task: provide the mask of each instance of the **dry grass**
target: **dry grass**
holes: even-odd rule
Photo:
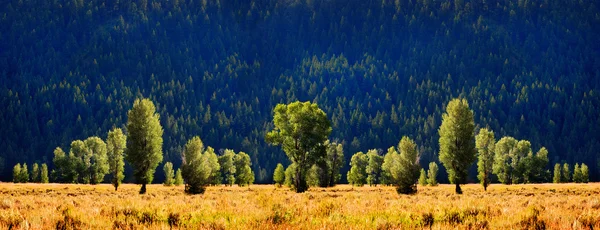
[[[444,185],[436,187],[419,187],[418,195],[397,195],[392,187],[371,187],[355,188],[345,185],[327,189],[313,188],[308,192],[301,194],[294,193],[285,188],[276,188],[270,185],[254,185],[248,188],[210,187],[204,195],[187,196],[183,192],[183,187],[165,187],[161,185],[148,186],[149,194],[137,195],[139,187],[135,185],[125,185],[116,193],[110,185],[79,185],[49,184],[45,185],[0,183],[0,229],[128,229],[354,229],[410,229],[414,228],[451,229],[600,229],[600,184],[546,184],[505,186],[493,185],[485,193],[478,184],[464,186],[464,195],[454,195],[454,186]]]

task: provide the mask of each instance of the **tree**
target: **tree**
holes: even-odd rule
[[[54,181],[64,183],[75,183],[78,177],[76,169],[76,164],[75,157],[71,151],[68,156],[65,153],[59,146],[54,150],[54,154],[53,163],[55,168],[52,172],[52,176]]]
[[[19,178],[19,182],[24,183],[30,182],[29,181],[28,167],[26,163],[23,163],[23,164],[20,171]]]
[[[40,182],[43,183],[49,183],[48,170],[47,164],[45,163],[44,162],[41,166],[40,177]]]
[[[512,184],[515,171],[513,167],[516,156],[517,148],[518,141],[511,137],[503,137],[496,143],[495,148],[495,154],[493,166],[493,173],[497,176],[499,181],[504,184]]]
[[[362,187],[366,182],[366,168],[368,163],[368,159],[367,155],[362,152],[358,152],[352,156],[350,163],[350,167],[351,167],[347,174],[347,180],[351,185],[356,186]]]
[[[251,160],[249,155],[243,152],[239,152],[239,153],[235,155],[234,160],[235,167],[236,169],[235,180],[239,187],[240,186],[245,186],[249,185],[253,183],[255,178],[251,166],[252,165]]]
[[[211,183],[211,176],[213,171],[212,166],[209,160],[209,153],[206,152],[203,144],[200,138],[196,136],[189,140],[184,149],[182,156],[182,175],[185,182],[185,192],[188,194],[203,194],[205,191],[205,187]]]
[[[273,180],[277,187],[281,187],[285,181],[285,171],[283,165],[280,163],[278,163],[274,171]]]
[[[573,174],[573,182],[578,183],[582,183],[582,173],[580,167],[580,166],[577,162],[574,167]]]
[[[217,185],[221,184],[221,179],[222,181],[219,162],[218,157],[215,152],[213,148],[209,146],[209,147],[206,148],[205,154],[210,165],[211,171],[209,179],[210,183],[208,184],[213,185]]]
[[[437,179],[438,169],[438,165],[434,162],[430,162],[429,166],[428,175],[428,184],[431,186],[437,186],[438,184]]]
[[[588,166],[584,163],[582,163],[581,166],[581,179],[582,183],[588,183],[589,181],[589,170]]]
[[[469,109],[469,105],[466,99],[454,99],[448,103],[446,110],[442,117],[442,123],[439,129],[439,147],[440,145],[439,159],[447,170],[450,182],[456,185],[455,190],[457,194],[463,194],[459,184],[465,183],[467,178],[469,168],[476,159],[475,144],[473,140],[474,124],[473,112]]]
[[[394,170],[397,164],[398,153],[397,152],[395,148],[396,147],[389,147],[384,157],[384,159],[382,165],[382,179],[381,177],[382,182],[381,183],[386,185],[390,185],[394,184],[394,179],[393,179],[391,174],[392,170]]]
[[[401,194],[412,194],[417,192],[417,188],[416,184],[419,178],[420,167],[419,164],[419,155],[416,143],[411,139],[405,136],[403,136],[398,146],[399,153],[392,147],[388,149],[388,154],[392,154],[390,156],[383,159],[388,161],[384,162],[385,166],[385,170],[389,172],[391,183],[395,186],[398,193]]]
[[[174,172],[172,163],[170,162],[166,162],[163,167],[163,169],[165,176],[165,180],[163,184],[166,186],[172,186],[174,183],[175,172]]]
[[[560,180],[564,183],[567,183],[571,181],[571,176],[570,165],[568,163],[564,163],[563,166],[561,176],[562,174],[562,179]]]
[[[336,142],[326,143],[327,149],[326,163],[327,165],[327,176],[329,177],[328,182],[328,186],[332,187],[338,183],[341,178],[340,170],[345,163],[344,156],[343,148],[342,144],[334,143]]]
[[[367,183],[371,186],[377,185],[380,181],[381,173],[381,166],[383,162],[383,157],[379,155],[376,149],[372,149],[367,152],[368,163],[365,169],[365,172],[367,176]]]
[[[427,180],[426,171],[422,168],[421,167],[419,179],[418,181],[419,185],[424,186],[428,185],[427,184]]]
[[[19,163],[15,165],[13,169],[13,182],[16,183],[21,183],[21,168],[22,168],[20,163]]]
[[[183,184],[184,183],[182,175],[181,169],[178,169],[176,172],[175,176],[174,183],[175,186],[179,186]]]
[[[267,142],[276,145],[281,145],[284,151],[292,163],[295,163],[294,189],[299,193],[307,190],[308,186],[306,182],[306,174],[311,166],[326,155],[326,141],[332,130],[330,122],[327,118],[326,114],[315,104],[308,102],[294,102],[287,105],[279,104],[275,107],[273,121],[275,128],[266,135]]]
[[[140,194],[146,194],[146,185],[152,182],[156,168],[163,158],[162,147],[163,141],[162,137],[163,131],[159,121],[159,116],[153,103],[148,99],[136,99],[132,109],[128,111],[127,131],[129,135],[127,140],[126,159],[133,168],[133,174],[137,183],[142,185],[140,190]]]
[[[292,187],[294,186],[296,167],[297,166],[293,163],[286,168],[285,173],[285,179],[284,184],[287,186]]]
[[[492,169],[494,161],[494,154],[495,142],[494,132],[489,130],[485,128],[481,128],[479,133],[476,137],[476,147],[478,151],[478,178],[485,191],[487,191],[487,186],[491,183],[490,176]]]
[[[231,186],[235,184],[235,180],[236,168],[234,162],[235,153],[233,150],[227,149],[226,148],[223,155],[219,157],[219,161],[221,172],[221,174],[224,179],[226,185]]]
[[[307,174],[307,178],[306,178],[308,186],[312,187],[315,186],[319,186],[319,177],[321,173],[320,171],[322,171],[320,167],[315,164],[309,170]]]
[[[89,165],[88,171],[89,179],[88,178],[89,183],[93,184],[97,184],[103,182],[105,175],[109,172],[109,167],[107,155],[107,147],[104,141],[98,137],[88,137],[84,142],[87,149],[86,151],[88,156],[89,163],[85,162]]]
[[[548,157],[548,152],[546,148],[542,147],[535,155],[529,154],[525,160],[526,164],[525,169],[525,178],[527,178],[527,183],[532,182],[537,183],[546,182],[550,176],[550,172],[546,168],[549,162]]]
[[[40,182],[40,174],[39,165],[36,163],[34,163],[32,167],[31,180],[31,182],[38,183]]]
[[[111,183],[115,188],[116,192],[124,177],[124,153],[126,149],[126,142],[127,137],[125,136],[120,128],[114,128],[113,130],[109,131],[107,139],[107,155],[108,159],[109,171],[112,175]]]
[[[554,167],[554,170],[553,183],[562,183],[561,168],[560,164],[558,163],[556,163]]]
[[[79,140],[75,140],[71,142],[69,153],[68,161],[71,168],[75,173],[73,174],[75,177],[74,182],[86,184],[90,183],[89,178],[89,170],[91,163],[91,155],[89,155],[90,152],[88,151],[84,141]]]
[[[517,142],[516,150],[513,154],[511,165],[514,171],[513,176],[513,183],[528,183],[530,180],[530,172],[533,168],[534,157],[532,153],[531,144],[528,140],[521,140]]]

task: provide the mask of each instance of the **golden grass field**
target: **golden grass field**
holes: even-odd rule
[[[307,193],[297,194],[284,187],[279,189],[272,185],[253,185],[249,187],[210,187],[204,195],[184,195],[183,186],[167,187],[160,185],[150,185],[146,195],[138,195],[139,185],[123,185],[116,193],[111,185],[22,184],[0,183],[0,229],[111,229],[338,229],[544,229],[581,229],[600,228],[600,183],[572,184],[499,185],[493,184],[485,193],[480,185],[474,184],[463,186],[464,195],[454,195],[454,186],[420,187],[417,195],[398,195],[393,187],[368,187],[356,188],[345,184],[326,189],[312,188]]]

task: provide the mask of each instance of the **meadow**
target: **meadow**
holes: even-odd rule
[[[600,183],[566,184],[491,185],[486,193],[479,184],[463,185],[464,195],[454,195],[454,186],[442,185],[435,187],[419,187],[416,195],[398,195],[393,187],[352,187],[348,185],[339,185],[333,188],[311,188],[308,192],[297,194],[284,187],[278,188],[272,185],[252,185],[248,187],[209,187],[204,195],[185,195],[182,187],[166,187],[162,185],[150,185],[146,195],[138,195],[139,186],[128,184],[122,186],[116,193],[111,185],[33,184],[0,183],[0,229],[310,229],[531,229],[587,229],[600,228]]]

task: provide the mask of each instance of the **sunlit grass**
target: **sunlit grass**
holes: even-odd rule
[[[600,184],[579,184],[491,185],[485,193],[480,185],[464,185],[464,195],[454,195],[454,186],[420,187],[417,195],[397,195],[393,187],[365,187],[359,188],[343,185],[332,188],[311,188],[307,193],[297,194],[286,188],[277,188],[271,185],[253,185],[249,187],[210,187],[204,195],[189,196],[183,193],[183,187],[165,187],[161,185],[150,185],[146,195],[138,195],[139,185],[123,185],[116,193],[111,185],[20,184],[0,183],[0,229],[6,229],[12,226],[24,229],[54,229],[58,227],[86,229],[167,229],[171,227],[179,229],[389,229],[424,228],[443,229],[452,228],[529,229],[545,227],[551,229],[583,229],[600,227]]]

